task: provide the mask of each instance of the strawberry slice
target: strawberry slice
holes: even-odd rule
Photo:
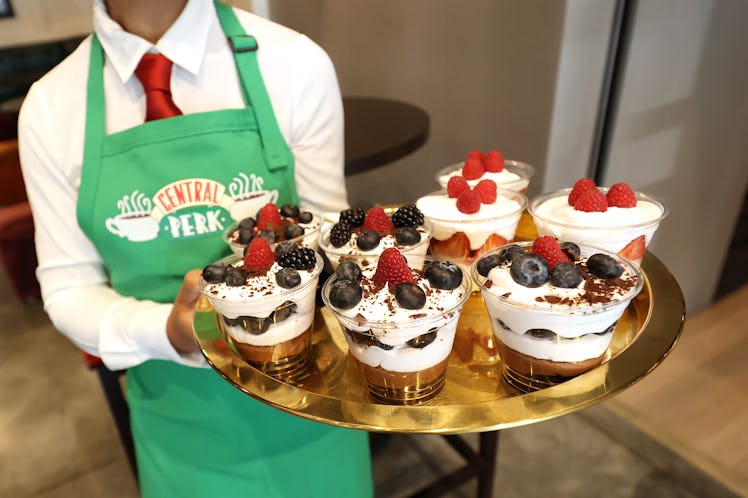
[[[474,258],[479,258],[483,254],[495,248],[505,245],[509,243],[509,241],[503,237],[497,234],[491,234],[481,247],[474,253]]]
[[[630,241],[618,254],[638,264],[640,264],[646,252],[645,238],[644,234]]]
[[[432,239],[430,248],[433,256],[439,259],[455,260],[462,261],[468,260],[470,256],[470,243],[468,237],[462,232],[457,232],[449,238],[443,241]]]

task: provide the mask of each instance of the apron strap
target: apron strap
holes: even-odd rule
[[[273,109],[262,78],[257,59],[258,43],[253,36],[247,35],[237,18],[232,7],[217,0],[214,0],[217,14],[229,44],[233,52],[242,88],[245,104],[254,109],[255,116],[269,169],[276,170],[290,166],[286,143],[278,126]]]
[[[94,33],[91,40],[91,55],[89,59],[89,67],[87,85],[87,98],[83,158],[80,185],[96,185],[99,170],[98,166],[101,156],[102,139],[105,134],[105,108],[103,75],[104,59],[104,52],[96,34]],[[91,207],[94,201],[95,189],[87,188],[80,188],[79,193],[79,199],[77,203],[77,216],[79,225],[85,229],[89,224]]]

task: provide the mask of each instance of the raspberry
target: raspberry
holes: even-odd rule
[[[571,262],[567,255],[563,251],[554,237],[550,236],[544,236],[542,237],[538,237],[533,243],[531,252],[544,258],[548,263],[549,269],[552,270],[556,264],[563,262]]]
[[[267,229],[272,230],[281,226],[281,215],[276,205],[272,203],[268,203],[260,209],[257,218],[257,227],[259,231]]]
[[[392,215],[392,222],[396,228],[409,227],[413,227],[421,225],[424,223],[424,217],[422,212],[417,208],[415,204],[410,203],[402,206]]]
[[[457,199],[456,204],[457,209],[461,212],[467,214],[472,214],[478,212],[480,208],[481,202],[480,196],[477,192],[472,190],[464,191]]]
[[[414,282],[412,272],[408,266],[406,260],[396,248],[387,248],[382,253],[379,258],[373,280],[376,286],[380,288],[388,284],[396,287],[398,285],[404,282]]]
[[[636,207],[637,201],[635,193],[631,187],[627,183],[621,182],[622,183],[617,183],[610,187],[606,195],[607,203],[609,207],[630,208]]]
[[[244,265],[245,269],[257,272],[261,272],[269,270],[275,261],[275,257],[267,240],[260,237],[255,237],[250,243],[244,257]]]
[[[462,169],[462,176],[467,180],[472,180],[480,178],[484,174],[484,169],[482,161],[478,159],[474,158],[468,158],[465,162]]]
[[[357,208],[350,208],[340,212],[339,221],[347,223],[351,227],[357,227],[361,226],[364,222],[365,218],[365,213],[363,209]]]
[[[593,180],[589,178],[582,178],[575,183],[569,195],[568,199],[568,203],[570,206],[574,206],[581,195],[585,192],[589,190],[597,188]]]
[[[468,184],[466,179],[459,175],[450,177],[447,186],[447,193],[450,198],[458,198],[461,193],[467,190],[470,190],[470,186]]]
[[[496,150],[492,150],[486,154],[483,159],[483,164],[485,171],[490,172],[501,172],[504,168],[505,164],[505,160],[503,154]]]
[[[474,189],[475,192],[477,192],[483,204],[492,204],[496,201],[497,197],[497,187],[496,183],[492,180],[488,179],[484,179],[479,182]]]
[[[384,211],[383,207],[372,207],[367,213],[362,228],[364,230],[372,230],[377,232],[380,234],[390,234],[394,232],[395,227]]]
[[[470,159],[473,158],[478,159],[482,161],[484,157],[483,153],[481,150],[477,149],[472,149],[468,154],[466,159]]]
[[[578,211],[591,212],[603,212],[607,211],[607,202],[604,194],[596,188],[585,192],[579,197],[574,205],[574,209]]]

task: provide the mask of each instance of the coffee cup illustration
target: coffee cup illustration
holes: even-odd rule
[[[151,240],[157,237],[159,227],[158,222],[148,214],[144,215],[128,216],[120,214],[113,218],[108,218],[105,223],[108,230],[114,234],[128,239],[134,242],[141,242]]]
[[[268,203],[276,203],[279,195],[278,190],[263,190],[264,179],[254,174],[248,175],[239,172],[238,178],[234,178],[229,187],[229,192],[234,202],[229,209],[230,215],[234,220],[239,221],[248,217],[255,217],[260,209]]]
[[[105,224],[108,230],[113,234],[134,242],[141,242],[154,239],[158,235],[159,227],[158,221],[150,215],[152,201],[136,190],[130,195],[125,195],[122,200],[118,201],[117,205],[120,210],[120,214],[112,218],[106,219]]]

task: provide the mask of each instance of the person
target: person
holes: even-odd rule
[[[55,326],[83,351],[99,357],[112,370],[127,369],[127,394],[143,497],[270,496],[372,496],[372,482],[367,433],[302,419],[267,406],[232,387],[207,366],[196,346],[192,322],[200,268],[229,253],[220,232],[231,220],[231,207],[239,204],[238,190],[274,192],[278,205],[295,202],[312,211],[335,211],[347,208],[343,169],[343,127],[342,102],[334,68],[325,51],[305,36],[250,13],[211,0],[93,0],[94,32],[67,58],[30,88],[19,116],[19,149],[36,229],[38,270],[45,309]]]

